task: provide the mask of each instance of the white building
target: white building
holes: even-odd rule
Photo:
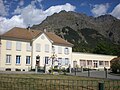
[[[72,55],[73,67],[76,67],[77,64],[77,67],[81,68],[81,67],[85,68],[96,69],[104,69],[104,67],[108,69],[110,68],[110,62],[112,59],[118,57],[116,56],[105,55],[97,54],[83,53],[73,52]]]
[[[53,59],[53,65],[59,65],[59,67],[68,67],[71,62],[72,58],[72,44],[66,41],[53,33],[49,32],[43,32],[39,30],[32,30],[20,28],[14,28],[12,29],[1,36],[1,48],[0,52],[1,52],[0,70],[9,70],[13,71],[17,70],[26,71],[30,70],[31,68],[34,69],[36,65],[39,66],[44,67],[45,64],[47,67],[51,67],[52,61]]]
[[[0,70],[9,70],[14,71],[18,70],[23,71],[29,71],[30,69],[34,69],[36,65],[42,67],[44,67],[46,64],[47,69],[46,67],[47,71],[51,66],[55,66],[57,65],[62,68],[62,67],[66,68],[70,65],[72,66],[70,67],[75,67],[76,65],[80,67],[91,68],[100,69],[104,67],[110,68],[110,60],[117,56],[114,56],[102,55],[82,53],[77,53],[73,52],[72,54],[72,48],[73,44],[70,43],[61,38],[53,33],[49,32],[43,32],[39,30],[26,29],[20,28],[15,27],[1,36],[0,41]]]

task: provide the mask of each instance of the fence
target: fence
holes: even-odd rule
[[[102,81],[102,82],[101,84],[99,80],[75,80],[59,79],[48,79],[32,78],[28,78],[12,77],[0,77],[0,90],[120,90],[120,80],[114,80]],[[100,86],[101,85],[103,86]]]

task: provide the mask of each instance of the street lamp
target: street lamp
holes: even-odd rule
[[[38,68],[40,59],[40,56],[38,54],[36,57],[36,61],[35,72],[37,73],[38,72]]]
[[[52,60],[52,67],[53,69],[54,62],[58,60],[56,60],[54,59],[58,56],[55,54],[55,51],[51,57],[50,57]]]

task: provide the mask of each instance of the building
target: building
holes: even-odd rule
[[[61,38],[53,33],[44,31],[29,29],[15,27],[1,36],[0,41],[0,70],[6,71],[4,70],[19,71],[28,71],[32,69],[35,69],[36,66],[42,67],[46,66],[46,71],[48,71],[51,67],[56,66],[57,66],[60,68],[68,68],[70,65],[72,68],[77,66],[80,67],[89,68],[100,69],[105,67],[110,68],[110,60],[116,57],[117,56],[100,55],[96,54],[78,53],[72,52],[72,46],[74,45]]]
[[[14,71],[18,70],[23,71],[27,71],[31,69],[34,69],[36,65],[42,67],[44,67],[46,64],[46,67],[51,67],[51,65],[56,66],[54,65],[59,65],[59,67],[64,67],[66,68],[71,63],[72,57],[72,44],[66,41],[53,33],[49,32],[43,32],[39,30],[34,30],[19,28],[15,27],[1,36],[1,55],[0,70],[9,70]]]
[[[110,61],[114,58],[118,56],[105,55],[97,54],[83,53],[74,52],[72,53],[73,67],[76,67],[77,64],[77,67],[80,67],[94,69],[104,69],[104,67],[108,69],[110,68]]]

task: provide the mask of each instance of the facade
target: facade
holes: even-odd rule
[[[59,67],[68,67],[71,62],[72,50],[72,44],[64,40],[53,33],[48,32],[44,32],[36,30],[31,30],[20,28],[13,28],[13,29],[2,35],[1,40],[1,55],[0,70],[5,70],[18,71],[16,70],[24,71],[28,71],[31,69],[35,69],[35,66],[44,67],[46,64],[46,69],[48,69],[52,66],[50,65],[56,66],[54,65],[59,65]]]
[[[53,33],[49,32],[43,32],[39,30],[35,30],[29,29],[19,28],[15,27],[1,36],[0,41],[0,70],[6,71],[4,70],[19,71],[17,70],[24,71],[28,71],[32,69],[35,69],[36,66],[42,67],[46,66],[46,71],[48,71],[51,67],[56,66],[58,66],[58,68],[68,68],[70,65],[73,69],[74,66],[75,68],[77,64],[78,67],[82,67],[80,66],[87,68],[101,69],[105,67],[108,68],[110,68],[110,60],[117,56],[98,55],[96,54],[78,53],[72,52],[72,48],[73,44],[70,43],[61,38]]]
[[[103,55],[97,54],[83,53],[78,53],[74,52],[72,53],[73,67],[76,67],[77,64],[77,68],[78,67],[82,68],[81,67],[85,68],[96,69],[104,69],[104,67],[108,69],[110,68],[110,62],[112,59],[117,57],[117,56]]]

